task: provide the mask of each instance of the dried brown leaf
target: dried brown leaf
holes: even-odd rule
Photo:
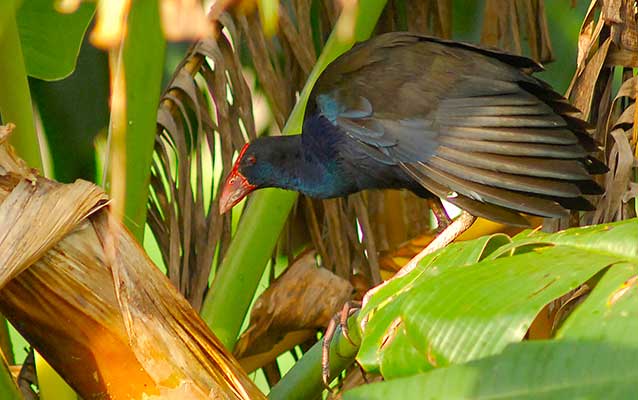
[[[213,26],[206,16],[200,1],[196,0],[162,0],[160,3],[160,14],[162,22],[162,26],[166,39],[174,41],[187,40],[196,40],[205,38],[213,34]]]
[[[334,266],[334,271],[338,276],[345,277],[349,277],[351,272],[350,244],[347,237],[346,226],[348,223],[345,219],[342,207],[344,199],[323,200],[324,210],[324,221],[327,231],[327,237],[331,239],[328,242],[328,253]]]
[[[595,90],[599,81],[611,42],[610,37],[602,43],[600,47],[586,63],[585,67],[580,75],[576,77],[573,84],[573,88],[570,92],[570,96],[573,105],[577,107],[581,112],[585,120],[587,120],[592,110],[592,105],[595,95]]]
[[[622,202],[625,192],[628,191],[632,175],[632,169],[634,165],[634,156],[627,138],[629,132],[626,133],[623,129],[616,129],[609,134],[613,137],[615,143],[611,150],[609,157],[608,164],[610,171],[605,178],[605,191],[598,204],[593,219],[593,223],[601,223],[614,221],[626,218],[622,213]]]
[[[623,26],[620,32],[620,47],[624,50],[632,52],[638,51],[638,19],[636,18],[638,15],[635,1],[625,1],[622,7]]]
[[[487,0],[485,4],[481,42],[485,45],[501,48],[520,55],[522,51],[521,36],[527,37],[528,43],[532,58],[540,62],[552,61],[553,57],[543,0]]]
[[[598,0],[592,0],[589,7],[580,29],[578,41],[577,71],[575,75],[576,76],[580,75],[585,66],[585,61],[590,55],[592,49],[597,42],[604,24],[604,19],[599,19],[597,23],[595,20],[595,14],[598,4]]]
[[[622,199],[623,203],[627,203],[631,200],[634,199],[638,200],[638,183],[634,182],[630,182],[629,184],[629,188],[624,194]],[[638,168],[638,163],[636,163],[635,167]]]
[[[271,59],[270,53],[272,48],[267,46],[266,40],[263,36],[258,17],[254,15],[242,16],[238,17],[238,25],[242,31],[243,37],[246,37],[246,44],[251,54],[251,58],[260,82],[265,92],[271,103],[272,110],[277,125],[282,128],[291,109],[293,103],[288,94],[289,92],[282,73],[277,71]]]
[[[621,10],[623,6],[623,3],[629,4],[629,1],[617,0],[607,0],[600,2],[602,5],[601,11],[602,19],[612,24],[618,24],[623,23],[623,19],[621,16]]]
[[[440,26],[440,36],[444,38],[452,38],[452,12],[453,6],[451,0],[437,0],[436,4],[438,15],[438,19]]]
[[[309,341],[316,340],[317,334],[317,329],[306,329],[287,332],[274,343],[270,349],[250,355],[241,356],[239,359],[240,364],[244,370],[249,373],[265,366],[273,362],[282,354],[292,349],[296,346],[301,345]]]
[[[495,47],[499,47],[517,54],[521,54],[519,23],[517,7],[519,0],[514,1],[508,0],[487,0],[485,4],[483,26],[481,34],[481,43],[488,46]]]
[[[306,45],[312,40],[308,33],[305,33],[306,37],[302,38],[299,31],[293,22],[284,5],[280,5],[280,29],[283,35],[291,46],[292,51],[296,58],[305,75],[309,74],[316,60],[316,56],[314,53],[314,47]],[[309,14],[304,16],[309,19]]]
[[[149,199],[149,224],[159,244],[169,277],[197,310],[201,306],[217,249],[221,260],[230,240],[230,215],[219,216],[217,193],[213,191],[213,198],[209,200],[204,197],[205,187],[214,188],[218,185],[208,171],[218,155],[221,155],[222,175],[226,175],[231,169],[233,154],[248,140],[256,137],[250,91],[244,79],[242,67],[230,41],[225,35],[220,35],[215,39],[204,39],[195,44],[177,71],[163,96],[158,113],[158,132],[151,174],[152,193]],[[200,88],[196,80],[199,74],[205,79],[205,88]],[[216,151],[217,142],[221,143],[221,151]]]
[[[248,329],[242,334],[236,347],[236,353],[241,359],[261,353],[267,353],[291,332],[296,332],[296,340],[305,341],[310,336],[302,331],[315,331],[326,326],[330,320],[352,296],[353,288],[348,281],[337,276],[326,269],[317,266],[315,252],[307,252],[298,259],[278,278],[270,286],[257,300],[251,312],[251,320]],[[289,342],[290,348],[300,342]]]
[[[14,147],[3,145],[16,127],[14,123],[8,123],[5,125],[0,125],[0,175],[6,174],[9,172],[13,173],[17,176],[23,176],[32,181],[35,180],[35,171],[30,169],[26,163],[16,155]]]
[[[35,359],[35,353],[32,347],[29,351],[27,356],[23,362],[16,379],[24,400],[39,400],[39,394],[33,389],[38,387],[38,383]]]
[[[259,399],[263,396],[186,301],[152,263],[126,229],[112,219],[104,207],[105,197],[101,189],[82,180],[67,186],[39,177],[32,182],[12,173],[0,174],[0,232],[0,310],[80,395],[86,398],[210,398]],[[19,160],[0,159],[0,165],[20,165]],[[11,149],[0,154],[13,154]]]
[[[35,181],[22,179],[4,200],[0,207],[0,240],[0,265],[5,267],[0,270],[0,289],[31,265],[73,229],[78,223],[105,206],[107,198],[106,194],[98,187],[88,182],[79,180],[69,185],[59,185],[44,178],[39,178]],[[14,177],[8,177],[0,185],[7,190],[5,182],[11,183],[16,181]],[[29,237],[33,240],[24,240]]]
[[[306,220],[308,224],[308,228],[314,247],[318,252],[323,262],[323,266],[329,270],[334,270],[334,266],[332,260],[329,256],[319,223],[320,216],[318,216],[312,199],[304,196],[304,209],[306,213]]]
[[[536,1],[529,0],[525,2],[527,22],[527,38],[532,58],[541,62],[547,62],[553,60],[553,52],[551,44],[544,4],[544,0]]]

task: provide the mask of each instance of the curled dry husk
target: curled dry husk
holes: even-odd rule
[[[235,353],[246,371],[252,371],[274,360],[281,352],[316,336],[317,330],[324,329],[332,318],[352,296],[353,288],[349,281],[338,276],[328,270],[317,265],[317,259],[315,251],[307,251],[292,263],[281,276],[271,283],[268,289],[260,295],[252,309],[249,327],[241,336],[235,349]]]
[[[0,133],[0,311],[83,398],[141,399],[146,398],[171,399],[258,399],[264,397],[188,303],[153,264],[127,230],[109,213],[107,195],[95,185],[79,180],[72,184],[64,185],[39,176],[21,161],[7,142],[4,128]]]

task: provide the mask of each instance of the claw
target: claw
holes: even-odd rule
[[[347,319],[355,313],[361,308],[361,301],[349,300],[344,305],[340,313],[340,319],[339,324],[342,330],[343,335],[350,344],[356,346],[349,334],[349,329],[347,323]]]
[[[347,322],[348,318],[358,311],[361,306],[361,302],[350,300],[345,303],[340,312],[331,319],[327,327],[323,338],[322,347],[322,383],[326,389],[332,392],[334,390],[329,385],[331,381],[330,376],[330,368],[329,361],[330,345],[335,335],[337,328],[340,327],[343,335],[353,346],[356,346],[349,334],[349,330],[347,326]]]

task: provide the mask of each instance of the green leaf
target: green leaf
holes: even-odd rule
[[[17,13],[17,22],[28,75],[45,80],[58,80],[66,77],[73,72],[81,44],[85,33],[94,13],[95,7],[92,3],[83,2],[75,13],[67,14],[60,13],[54,10],[54,0],[26,0]]]
[[[565,322],[557,334],[558,339],[577,339],[602,340],[638,348],[638,335],[627,333],[632,332],[638,332],[638,263],[622,263],[613,266],[607,271],[584,302],[573,313]]]
[[[10,142],[16,149],[20,157],[25,160],[30,167],[36,168],[42,171],[43,167],[38,140],[35,129],[32,104],[16,20],[14,6],[19,2],[10,2],[0,1],[0,34],[0,53],[2,57],[0,64],[0,115],[4,124],[11,122],[15,124],[16,128],[10,138]]]
[[[400,399],[404,400],[417,399],[421,400],[434,399],[522,399],[627,399],[636,397],[635,383],[638,378],[638,349],[634,347],[611,346],[601,341],[539,341],[519,343],[509,346],[501,354],[465,364],[443,368],[427,373],[359,387],[344,393],[344,400]]]
[[[398,366],[397,373],[401,374],[402,365],[413,367],[415,371],[424,371],[432,368],[428,365],[428,361],[407,339],[404,322],[392,318],[390,325],[379,323],[386,317],[391,318],[400,314],[406,300],[410,298],[415,282],[435,276],[448,269],[457,266],[473,264],[499,246],[509,242],[509,238],[502,234],[497,234],[480,238],[473,241],[452,244],[441,250],[425,257],[420,263],[420,267],[413,270],[401,277],[392,280],[380,287],[363,309],[360,315],[368,315],[375,312],[372,320],[367,323],[364,337],[357,359],[361,365],[370,370],[376,370],[381,361],[381,357],[387,357],[388,366]],[[391,333],[393,338],[390,347],[383,346],[387,337],[386,333]],[[387,372],[392,375],[393,368],[389,367]],[[387,349],[388,353],[384,354]]]
[[[549,245],[567,245],[585,251],[591,251],[599,253],[605,253],[638,263],[638,247],[635,241],[638,237],[637,223],[638,219],[631,219],[615,223],[596,225],[571,229],[550,234],[542,232],[532,233],[528,231],[523,232],[514,237],[513,243],[503,247],[490,255],[490,258],[496,258],[511,250],[521,247],[528,246]]]
[[[75,70],[72,75],[60,81],[48,82],[37,79],[30,79],[29,83],[33,100],[37,106],[49,149],[56,181],[68,183],[80,178],[91,181],[96,180],[96,153],[95,141],[98,134],[106,131],[109,119],[109,76],[107,53],[98,50],[85,41],[81,47]]]
[[[361,348],[357,359],[367,371],[380,372],[388,379],[454,363],[459,363],[499,353],[510,343],[521,341],[538,312],[548,303],[580,285],[601,270],[613,264],[634,259],[638,248],[638,219],[613,224],[567,230],[556,234],[528,233],[497,249],[486,245],[485,238],[451,246],[425,258],[416,269],[409,274],[388,284],[373,296],[360,315],[360,321],[366,321]],[[491,248],[492,254],[475,251],[485,247]],[[516,248],[526,248],[526,253],[515,253]]]

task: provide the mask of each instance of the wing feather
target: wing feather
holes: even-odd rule
[[[455,193],[461,194],[474,200],[499,206],[514,210],[531,214],[552,217],[561,217],[566,215],[567,211],[555,201],[531,196],[516,192],[500,189],[485,185],[478,184],[455,176],[447,173],[439,169],[426,164],[419,164],[415,167],[419,172],[433,180],[439,182],[448,187]]]
[[[461,178],[484,185],[511,190],[552,196],[567,197],[579,197],[581,193],[577,185],[564,181],[552,180],[512,174],[498,173],[482,169],[468,167],[458,163],[454,163],[435,156],[428,160],[427,164],[457,177]]]
[[[538,158],[531,157],[509,156],[486,153],[461,151],[446,146],[442,146],[437,149],[437,155],[447,160],[468,166],[500,172],[522,175],[569,180],[590,180],[590,176],[584,166],[578,160],[569,160]]]
[[[552,129],[540,128],[518,127],[499,128],[491,127],[465,127],[447,126],[442,128],[442,135],[468,139],[489,141],[506,142],[537,143],[558,144],[578,144],[579,141],[575,134],[566,128]]]
[[[314,107],[367,156],[388,166],[396,166],[430,192],[479,216],[516,225],[525,225],[525,220],[518,212],[551,217],[565,216],[568,209],[586,209],[592,206],[582,195],[601,192],[590,174],[606,171],[604,165],[588,154],[597,147],[588,134],[589,125],[572,114],[578,110],[546,84],[530,75],[535,66],[530,60],[461,44],[410,34],[396,33],[381,36],[368,44],[355,47],[350,56],[338,59],[318,81],[310,107]]]
[[[480,202],[459,194],[453,195],[450,189],[438,183],[418,172],[414,165],[406,164],[401,164],[407,173],[411,176],[423,186],[435,195],[467,211],[476,216],[483,217],[498,222],[516,226],[529,227],[529,222],[519,214],[506,208],[487,203]]]
[[[587,152],[578,144],[571,145],[549,144],[544,144],[517,142],[503,142],[493,141],[471,140],[447,136],[441,136],[439,139],[440,144],[462,151],[489,153],[516,156],[541,157],[567,159],[581,159],[587,156]]]

